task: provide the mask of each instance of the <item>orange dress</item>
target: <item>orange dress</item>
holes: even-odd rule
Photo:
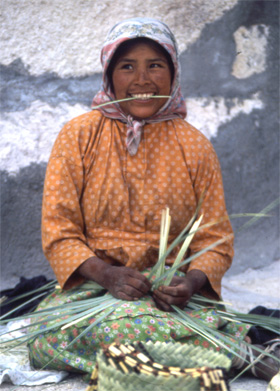
[[[107,262],[118,265],[124,265],[141,270],[153,265],[157,262],[161,214],[162,210],[169,206],[172,220],[171,224],[169,242],[173,240],[187,224],[194,213],[201,195],[205,192],[201,212],[204,216],[202,224],[227,216],[225,205],[221,172],[217,156],[210,142],[196,129],[182,119],[176,119],[145,125],[138,151],[135,156],[130,156],[126,148],[126,124],[105,117],[98,111],[92,111],[74,119],[64,126],[55,143],[48,164],[44,189],[42,220],[42,232],[43,250],[52,267],[60,285],[66,289],[79,285],[84,280],[74,272],[88,258],[95,255]],[[199,269],[207,275],[211,287],[204,294],[211,296],[220,295],[222,277],[231,264],[233,253],[233,235],[230,222],[227,220],[197,232],[191,243],[189,253],[193,254],[221,239],[230,236],[226,241],[201,255],[190,263],[188,270]],[[169,263],[173,262],[176,250],[169,257]]]

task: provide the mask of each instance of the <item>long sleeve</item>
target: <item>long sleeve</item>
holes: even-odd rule
[[[223,242],[218,245],[213,247],[206,252],[195,259],[191,262],[188,270],[197,269],[203,271],[207,276],[212,290],[202,291],[203,294],[216,298],[221,294],[221,281],[223,276],[230,266],[233,258],[233,233],[226,209],[224,197],[224,193],[220,165],[214,149],[207,139],[204,143],[194,144],[196,147],[200,145],[202,151],[197,153],[193,159],[191,175],[194,190],[197,201],[201,198],[203,200],[200,214],[203,214],[202,226],[208,223],[217,222],[217,224],[207,227],[196,233],[190,247],[191,256],[221,240]]]
[[[90,123],[85,123],[82,137],[79,121],[73,120],[64,127],[58,136],[52,151],[47,168],[44,187],[43,205],[42,212],[42,240],[43,250],[52,267],[60,285],[65,288],[69,288],[82,282],[81,278],[76,276],[74,281],[71,277],[75,271],[85,260],[94,255],[93,251],[88,247],[85,232],[84,220],[80,203],[84,186],[84,174],[83,159],[85,150],[86,140],[92,131]]]

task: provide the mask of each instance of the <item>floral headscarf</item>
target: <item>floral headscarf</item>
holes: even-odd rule
[[[147,123],[159,122],[180,117],[183,118],[186,116],[186,105],[181,93],[179,81],[180,73],[180,65],[178,59],[178,52],[175,37],[166,24],[151,18],[135,18],[128,19],[117,24],[109,31],[101,52],[101,61],[103,68],[103,81],[102,88],[95,96],[92,103],[92,107],[98,106],[116,99],[110,85],[107,74],[108,67],[116,51],[121,44],[128,40],[142,37],[151,39],[163,47],[170,54],[174,67],[174,75],[170,95],[171,96],[158,112],[152,116],[141,121],[136,120],[130,115],[125,114],[118,103],[114,103],[98,108],[105,116],[114,119],[119,119],[127,124],[127,145],[128,151],[132,156],[136,154],[140,143],[143,126]]]

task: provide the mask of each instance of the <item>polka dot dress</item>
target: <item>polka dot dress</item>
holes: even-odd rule
[[[222,180],[218,159],[210,142],[197,130],[182,119],[169,120],[158,123],[145,125],[138,151],[135,156],[130,156],[126,148],[126,125],[120,121],[107,118],[96,110],[74,119],[64,126],[55,143],[48,163],[44,189],[42,221],[42,235],[44,252],[52,267],[61,286],[68,289],[80,284],[84,281],[73,272],[86,260],[95,255],[107,262],[129,266],[141,271],[157,262],[161,214],[162,210],[169,206],[171,217],[170,242],[181,232],[193,215],[199,199],[203,194],[203,202],[201,211],[204,215],[202,225],[227,217],[224,199]],[[228,237],[225,241],[192,261],[187,269],[201,269],[207,276],[210,283],[206,295],[220,296],[221,278],[230,265],[233,254],[233,238],[231,224],[226,219],[219,223],[208,227],[196,234],[190,246],[189,255],[194,254],[221,239]],[[178,249],[169,256],[168,263],[172,264]]]

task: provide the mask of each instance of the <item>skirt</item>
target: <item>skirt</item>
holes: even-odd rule
[[[31,326],[31,331],[40,331],[40,334],[28,343],[31,364],[36,368],[63,370],[70,372],[79,372],[87,375],[84,380],[88,380],[95,366],[97,352],[114,342],[127,343],[142,341],[178,342],[191,344],[215,351],[219,351],[232,359],[232,354],[227,348],[215,345],[210,341],[197,333],[173,317],[172,312],[168,313],[158,309],[151,296],[147,296],[138,301],[122,301],[114,307],[113,311],[72,344],[70,343],[83,332],[90,324],[95,322],[97,318],[101,316],[103,312],[93,317],[89,317],[66,329],[62,330],[60,325],[49,331],[44,331],[50,324],[61,320],[51,320],[45,319],[43,323]],[[189,316],[214,330],[220,330],[234,342],[234,351],[239,352],[239,346],[251,326],[247,324],[228,321],[219,315],[215,307],[205,307],[198,310],[184,310]],[[42,310],[96,297],[104,294],[104,290],[96,289],[87,289],[86,284],[67,291],[57,289],[40,303],[38,310]]]

